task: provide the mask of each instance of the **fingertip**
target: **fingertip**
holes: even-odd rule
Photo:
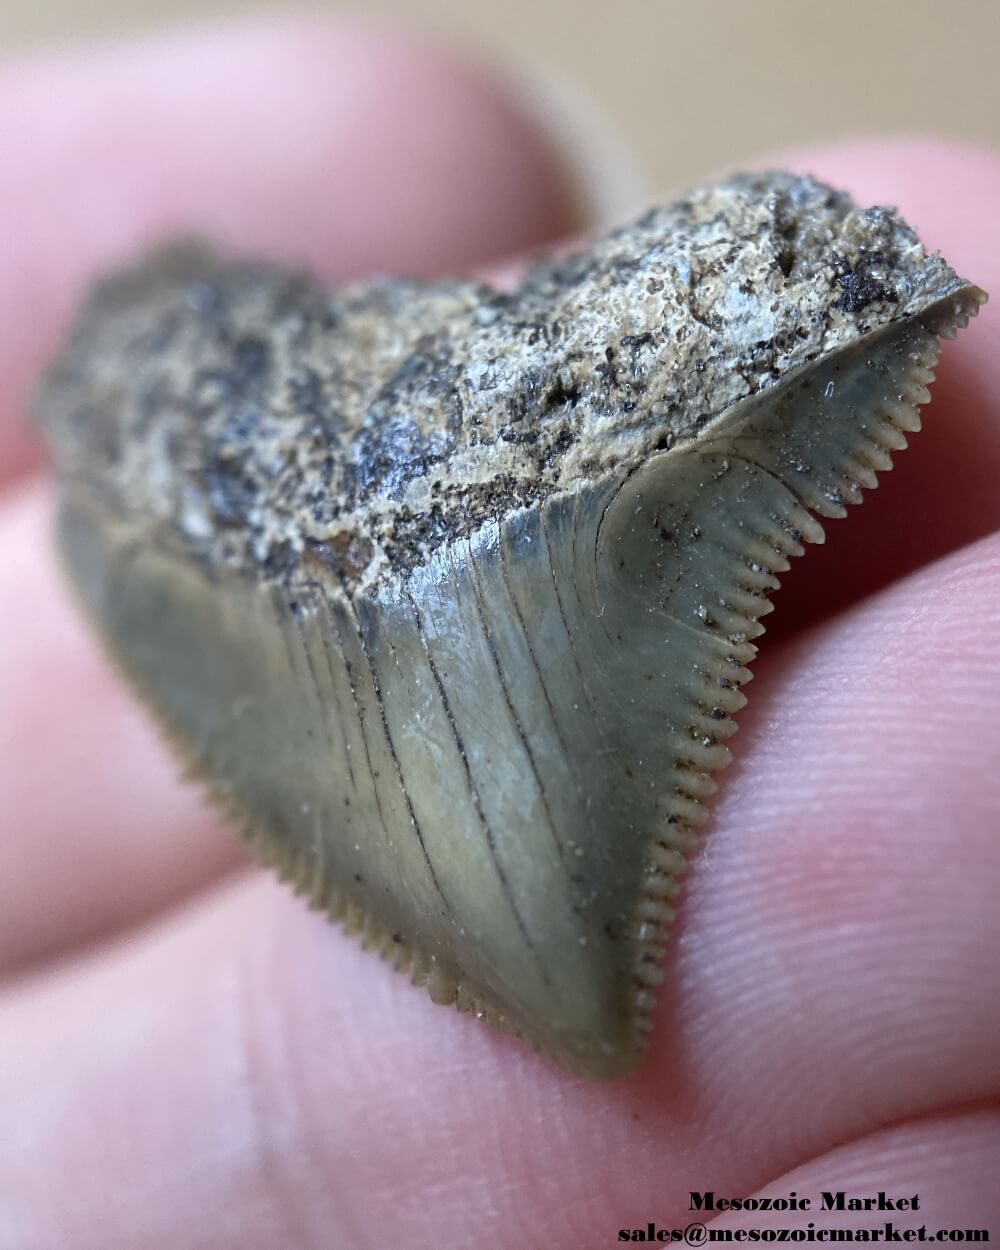
[[[456,269],[539,244],[579,224],[581,208],[573,174],[518,92],[454,53],[407,34],[336,16],[263,17],[37,55],[7,67],[0,79],[0,200],[4,205],[5,246],[0,247],[0,476],[32,463],[36,453],[22,433],[9,432],[32,381],[50,355],[85,287],[98,273],[170,234],[203,234],[229,250],[262,253],[310,268],[328,281],[342,281],[373,270],[424,274]]]

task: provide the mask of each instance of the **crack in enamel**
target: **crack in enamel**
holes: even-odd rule
[[[63,470],[60,550],[83,607],[176,748],[266,864],[438,1001],[478,1014],[592,1078],[631,1072],[648,1048],[668,929],[735,721],[771,595],[803,543],[824,540],[818,517],[844,516],[918,427],[941,337],[953,337],[986,296],[954,275],[888,210],[863,211],[811,180],[758,174],[700,190],[562,263],[538,267],[511,298],[472,284],[377,283],[330,298],[274,269],[162,258],[108,284],[92,303],[40,395],[39,412]],[[458,368],[466,381],[492,371],[492,408],[465,403],[461,427],[451,425]],[[411,414],[441,453],[416,464],[413,437],[398,434]],[[333,504],[321,542],[312,503],[322,485]],[[543,327],[530,352],[510,325]],[[426,526],[430,484],[438,486],[438,521]],[[622,370],[655,344],[655,366]],[[557,332],[559,318],[575,311],[580,326]],[[511,361],[495,361],[506,333]],[[504,435],[517,408],[519,437]]]

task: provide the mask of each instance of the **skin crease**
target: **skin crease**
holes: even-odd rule
[[[721,1194],[920,1193],[927,1226],[995,1226],[1000,1217],[1000,546],[994,469],[1000,456],[995,303],[945,350],[925,433],[849,523],[829,522],[826,549],[812,549],[780,596],[668,955],[651,1057],[634,1080],[603,1087],[572,1079],[513,1040],[435,1006],[263,873],[238,871],[228,835],[175,778],[177,769],[80,624],[52,565],[50,485],[26,465],[12,378],[24,384],[55,340],[86,273],[112,256],[115,244],[95,207],[72,230],[1,195],[14,213],[0,250],[0,462],[12,472],[0,502],[0,958],[13,973],[0,994],[0,1250],[384,1246],[388,1228],[409,1247],[614,1245],[618,1227],[685,1223],[688,1189]],[[317,202],[334,203],[366,265],[452,267],[531,243],[569,222],[564,185],[537,154],[545,149],[491,92],[439,54],[332,24],[273,27],[326,68],[282,99],[275,69],[273,106],[285,110],[287,151],[252,150],[245,104],[257,84],[250,48],[263,57],[261,33],[211,31],[216,101],[197,128],[176,121],[167,178],[156,141],[116,174],[121,135],[90,149],[129,245],[185,220],[247,247],[287,246],[331,277],[340,272]],[[1000,195],[1000,156],[954,143],[915,139],[846,144],[777,161],[808,169],[866,202],[894,202],[929,244],[987,290],[1000,291],[993,207]],[[71,127],[86,135],[104,123],[108,75],[142,80],[142,107],[168,117],[166,74],[148,76],[149,44],[8,71],[0,99],[35,90],[16,144],[3,146],[10,185],[32,176],[47,195],[77,193],[81,157],[51,85],[81,83]],[[328,117],[329,159],[310,163],[317,128],[308,106],[360,41],[393,67],[381,91],[400,91],[472,187],[517,177],[520,197],[501,224],[414,162],[390,199],[393,130],[374,81],[349,128]],[[331,174],[363,132],[371,167],[384,170],[348,192]],[[234,161],[245,193],[236,196],[227,174],[205,183],[205,152]],[[266,161],[295,161],[299,175],[280,191]],[[769,1227],[762,1217],[719,1217],[720,1227]],[[15,304],[40,279],[31,319]],[[269,189],[261,203],[245,182],[257,172]],[[809,1214],[772,1221],[773,1228],[806,1223]]]

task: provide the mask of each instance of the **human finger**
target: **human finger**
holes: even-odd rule
[[[676,941],[671,945],[650,1060],[632,1081],[599,1086],[570,1077],[518,1043],[440,1008],[264,879],[211,896],[143,938],[69,973],[46,976],[0,1003],[0,1097],[18,1130],[5,1138],[7,1182],[39,1247],[195,1244],[226,1232],[239,1245],[378,1244],[389,1221],[407,1229],[408,1244],[440,1250],[467,1245],[470,1228],[493,1247],[592,1243],[594,1230],[680,1217],[693,1188],[745,1194],[844,1141],[899,1123],[998,1098],[1000,996],[994,952],[1000,940],[1000,846],[993,835],[1000,798],[991,779],[997,748],[997,663],[981,626],[1000,617],[1000,542],[988,540],[859,605],[852,613],[779,648],[748,730],[749,761],[736,771],[695,868]],[[108,1168],[118,1178],[113,1195],[97,1183]],[[56,1209],[43,1204],[45,1192],[66,1196]]]
[[[0,204],[4,205],[0,273],[0,476],[8,479],[39,462],[38,448],[23,419],[28,392],[91,278],[166,235],[201,233],[228,249],[266,254],[302,264],[326,280],[341,280],[373,270],[432,273],[531,246],[573,227],[581,210],[577,190],[559,155],[518,101],[489,74],[415,38],[339,16],[261,17],[113,41],[7,62],[0,74]]]

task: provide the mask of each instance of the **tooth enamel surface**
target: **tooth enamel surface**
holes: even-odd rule
[[[769,596],[794,557],[825,537],[818,516],[842,517],[917,428],[939,347],[983,300],[889,210],[863,209],[810,179],[761,173],[702,188],[565,260],[536,267],[508,294],[471,282],[380,280],[329,294],[275,265],[223,261],[197,249],[166,250],[97,289],[39,396],[38,412],[62,473],[59,547],[81,603],[193,773],[203,779],[264,862],[434,998],[521,1035],[575,1071],[595,1078],[628,1074],[649,1045],[662,951],[717,771],[726,764]]]

